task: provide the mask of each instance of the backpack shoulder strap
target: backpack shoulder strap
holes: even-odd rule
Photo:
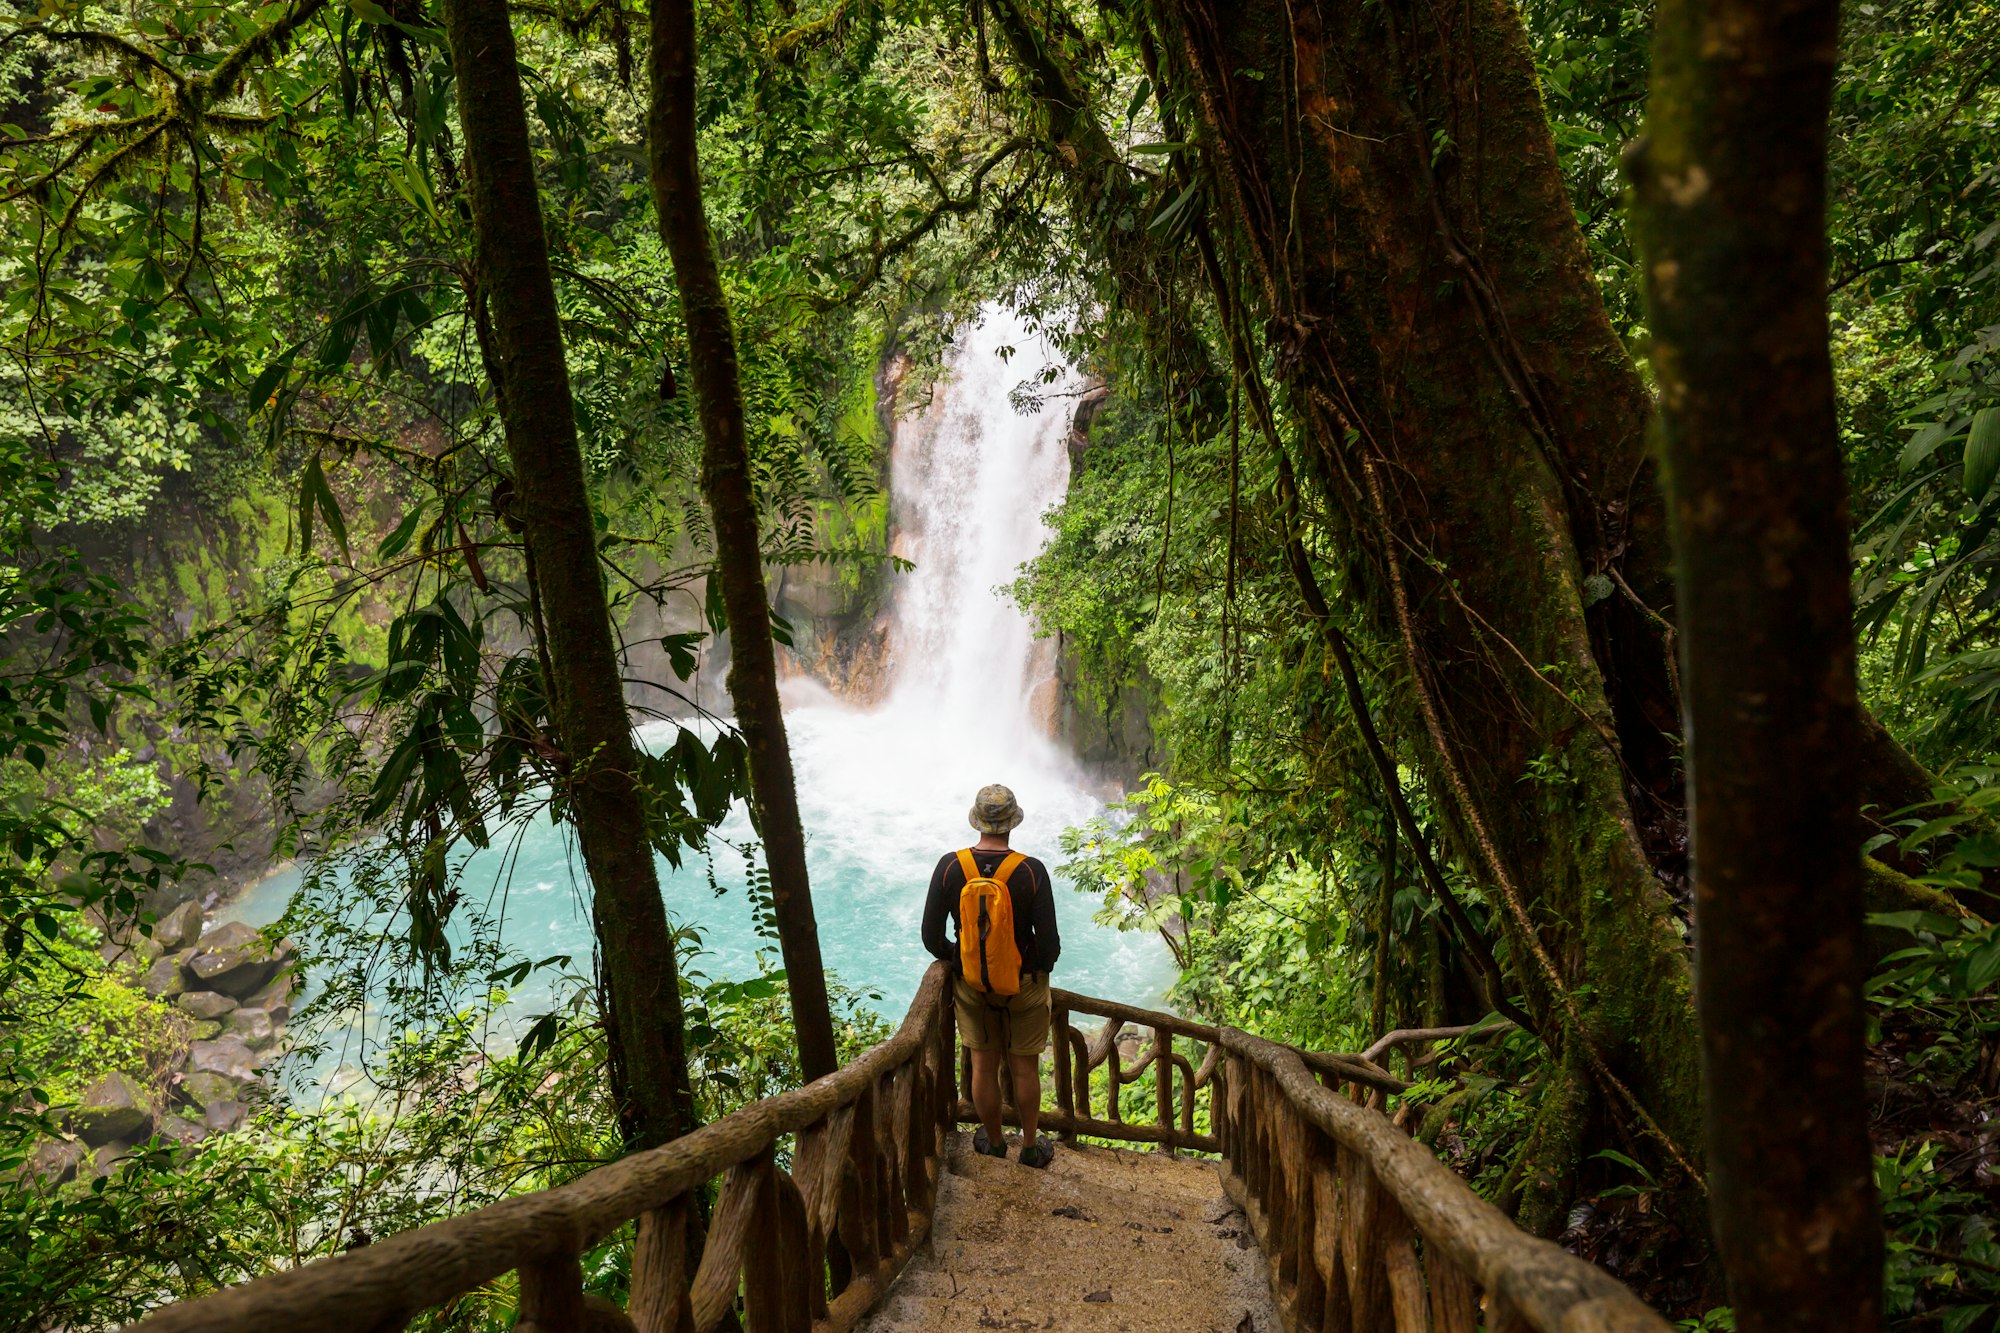
[[[981,877],[974,860],[972,850],[968,848],[957,851],[958,861],[966,882],[969,883]]]
[[[997,868],[992,878],[1004,885],[1008,883],[1013,872],[1027,859],[1024,853],[1012,851]],[[1034,885],[1034,876],[1029,877],[1028,894],[1032,896]]]

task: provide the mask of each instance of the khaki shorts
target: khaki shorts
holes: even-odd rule
[[[968,1050],[993,1051],[1004,1049],[1013,1055],[1035,1055],[1047,1048],[1051,1008],[1049,979],[1046,973],[1024,978],[1022,990],[1010,997],[987,995],[973,989],[961,976],[953,979],[955,1013],[961,1042]]]

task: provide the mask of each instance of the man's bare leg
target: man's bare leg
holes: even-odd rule
[[[1009,1054],[1012,1075],[1015,1103],[1022,1125],[1022,1148],[1026,1148],[1035,1142],[1041,1091],[1039,1076],[1039,1054]]]
[[[1002,1052],[996,1050],[972,1050],[970,1054],[972,1070],[972,1099],[974,1107],[986,1131],[989,1142],[995,1145],[1004,1144],[1004,1132],[1001,1120],[1001,1097],[998,1076]]]

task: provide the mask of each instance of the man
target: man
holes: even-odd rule
[[[1010,788],[996,784],[981,788],[969,813],[969,823],[981,835],[971,848],[942,857],[932,875],[922,921],[922,938],[929,953],[953,967],[954,1006],[960,1038],[972,1057],[972,1100],[982,1122],[973,1139],[976,1151],[1003,1159],[1008,1154],[1001,1123],[1000,1062],[1004,1053],[1009,1062],[1022,1129],[1021,1164],[1044,1169],[1054,1156],[1050,1143],[1036,1138],[1040,1096],[1039,1059],[1048,1039],[1050,1024],[1049,974],[1060,954],[1060,942],[1048,870],[1040,860],[1011,853],[1008,836],[1024,817]],[[974,987],[963,973],[960,941],[946,942],[947,919],[961,935],[966,926],[956,918],[968,881],[967,860],[980,878],[1003,881],[1011,909],[1013,941],[1019,956],[1019,990],[1011,995]]]

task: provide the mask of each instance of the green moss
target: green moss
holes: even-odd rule
[[[52,945],[62,966],[26,975],[9,997],[21,1018],[11,1033],[20,1042],[24,1068],[33,1069],[51,1106],[72,1102],[106,1073],[119,1072],[160,1093],[166,1070],[177,1065],[188,1036],[191,1019],[167,1001],[151,999],[137,987],[138,966],[129,961],[105,964],[91,942],[64,939]]]
[[[1551,1238],[1563,1229],[1580,1157],[1590,1098],[1588,1081],[1581,1058],[1572,1052],[1561,1065],[1550,1071],[1530,1134],[1509,1174],[1518,1185],[1517,1223],[1535,1235]]]

